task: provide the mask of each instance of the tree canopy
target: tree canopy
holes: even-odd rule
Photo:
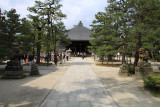
[[[29,13],[28,18],[24,18],[20,19],[20,15],[16,13],[16,9],[12,9],[9,11],[4,11],[0,10],[0,42],[0,60],[4,60],[6,58],[8,59],[13,50],[13,42],[14,42],[18,43],[20,51],[20,54],[24,55],[29,53],[29,51],[33,51],[33,52],[35,56],[35,52],[37,56],[37,63],[41,62],[40,61],[40,53],[44,52],[45,53],[49,54],[51,52],[56,52],[57,43],[58,44],[64,46],[66,46],[70,44],[70,43],[69,39],[67,34],[66,36],[67,29],[66,31],[63,21],[62,23],[62,19],[66,17],[66,16],[61,10],[62,5],[60,3],[61,0],[52,0],[44,1],[44,2],[36,0],[34,6],[32,7],[28,7],[28,10],[34,14],[30,14]],[[48,57],[48,62],[49,60],[49,55]]]
[[[134,63],[136,66],[139,58],[139,55],[138,50],[142,47],[146,49],[147,50],[149,50],[152,55],[154,59],[156,55],[160,49],[159,40],[159,29],[160,5],[160,1],[158,0],[148,0],[150,1],[142,0],[108,0],[109,5],[105,8],[105,12],[98,12],[95,16],[96,19],[93,21],[91,26],[94,33],[90,35],[95,38],[89,42],[93,45],[88,48],[100,56],[116,55],[117,52],[120,52],[122,55],[122,62],[125,63],[125,57],[126,55],[130,56],[132,54],[130,53],[135,53],[135,61]]]

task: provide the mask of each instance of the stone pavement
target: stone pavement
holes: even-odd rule
[[[41,105],[41,107],[117,107],[117,105],[109,94],[104,86],[98,78],[94,71],[92,69],[88,62],[87,63],[86,59],[76,58],[72,58],[73,61],[71,65],[67,70],[61,79],[52,90]]]
[[[117,104],[118,107],[160,107],[160,94],[156,93],[153,93],[148,90],[147,91],[144,87],[144,84],[142,79],[137,79],[134,75],[130,76],[120,75],[118,74],[119,70],[120,67],[115,67],[104,65],[100,65],[98,64],[102,62],[97,61],[99,60],[94,61],[93,58],[87,58],[87,62],[89,62],[90,63],[92,68],[101,81],[104,85],[107,90],[113,99]]]
[[[57,68],[53,65],[46,67],[48,66],[39,66],[39,69],[41,76],[35,77],[29,76],[29,74],[25,74],[28,76],[22,79],[0,79],[0,107],[39,107],[40,105],[48,94],[49,94],[52,89],[64,74],[69,66],[70,66],[71,61],[68,61],[62,64],[58,64]],[[24,70],[30,70],[30,66],[24,66]],[[0,65],[0,68],[3,68],[7,65]]]

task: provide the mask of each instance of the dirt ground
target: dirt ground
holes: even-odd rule
[[[110,94],[119,107],[159,107],[160,103],[160,95],[156,93],[157,94],[154,94],[144,88],[143,80],[141,79],[137,79],[134,75],[130,76],[120,75],[118,74],[119,70],[120,67],[118,66],[104,66],[106,65],[100,66],[100,62],[96,61],[94,62],[93,58],[87,58],[87,62],[88,61],[90,65],[91,63],[92,68],[95,72]]]
[[[61,65],[59,64],[56,68],[54,65],[50,66],[39,66],[39,71],[41,75],[42,76],[36,77],[32,77],[26,74],[27,75],[25,78],[21,79],[0,79],[0,107],[39,107],[40,105],[46,97],[50,92],[52,88],[53,88],[63,75],[67,68],[69,67],[70,63],[71,62],[69,62],[62,64]],[[24,66],[25,71],[26,70],[30,70],[30,66]],[[6,66],[1,66],[1,70],[2,69]]]

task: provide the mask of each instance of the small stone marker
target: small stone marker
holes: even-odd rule
[[[38,67],[34,62],[31,67],[31,70],[30,75],[32,76],[36,76],[40,75],[39,72]]]

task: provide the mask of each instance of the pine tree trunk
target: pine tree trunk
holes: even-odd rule
[[[113,65],[113,56],[112,58],[112,67]]]
[[[123,53],[122,56],[122,64],[125,64],[126,60],[125,62],[125,53]]]
[[[139,58],[139,50],[141,46],[141,33],[139,33],[138,37],[138,41],[136,46],[135,57],[134,66],[138,66],[137,65]]]
[[[102,57],[102,65],[104,61],[104,57]]]
[[[50,29],[48,29],[47,36],[47,66],[49,66],[49,45],[50,33]],[[50,25],[50,16],[48,12],[48,28]]]
[[[141,37],[142,35],[140,31],[138,34],[137,41],[138,39],[138,41],[136,45],[135,56],[134,66],[138,66],[137,65],[139,58],[139,50],[141,46]],[[143,21],[143,18],[142,11],[140,12],[139,21],[140,26],[141,25]]]
[[[41,41],[41,33],[39,33],[38,36],[37,49],[37,58],[36,63],[39,64],[40,62],[40,56],[41,44],[40,39]],[[41,32],[41,28],[38,28],[38,31]]]
[[[40,62],[40,55],[41,43],[39,41],[37,44],[37,58],[36,63],[39,64]]]
[[[153,60],[156,60],[154,52],[152,51],[151,53]]]

